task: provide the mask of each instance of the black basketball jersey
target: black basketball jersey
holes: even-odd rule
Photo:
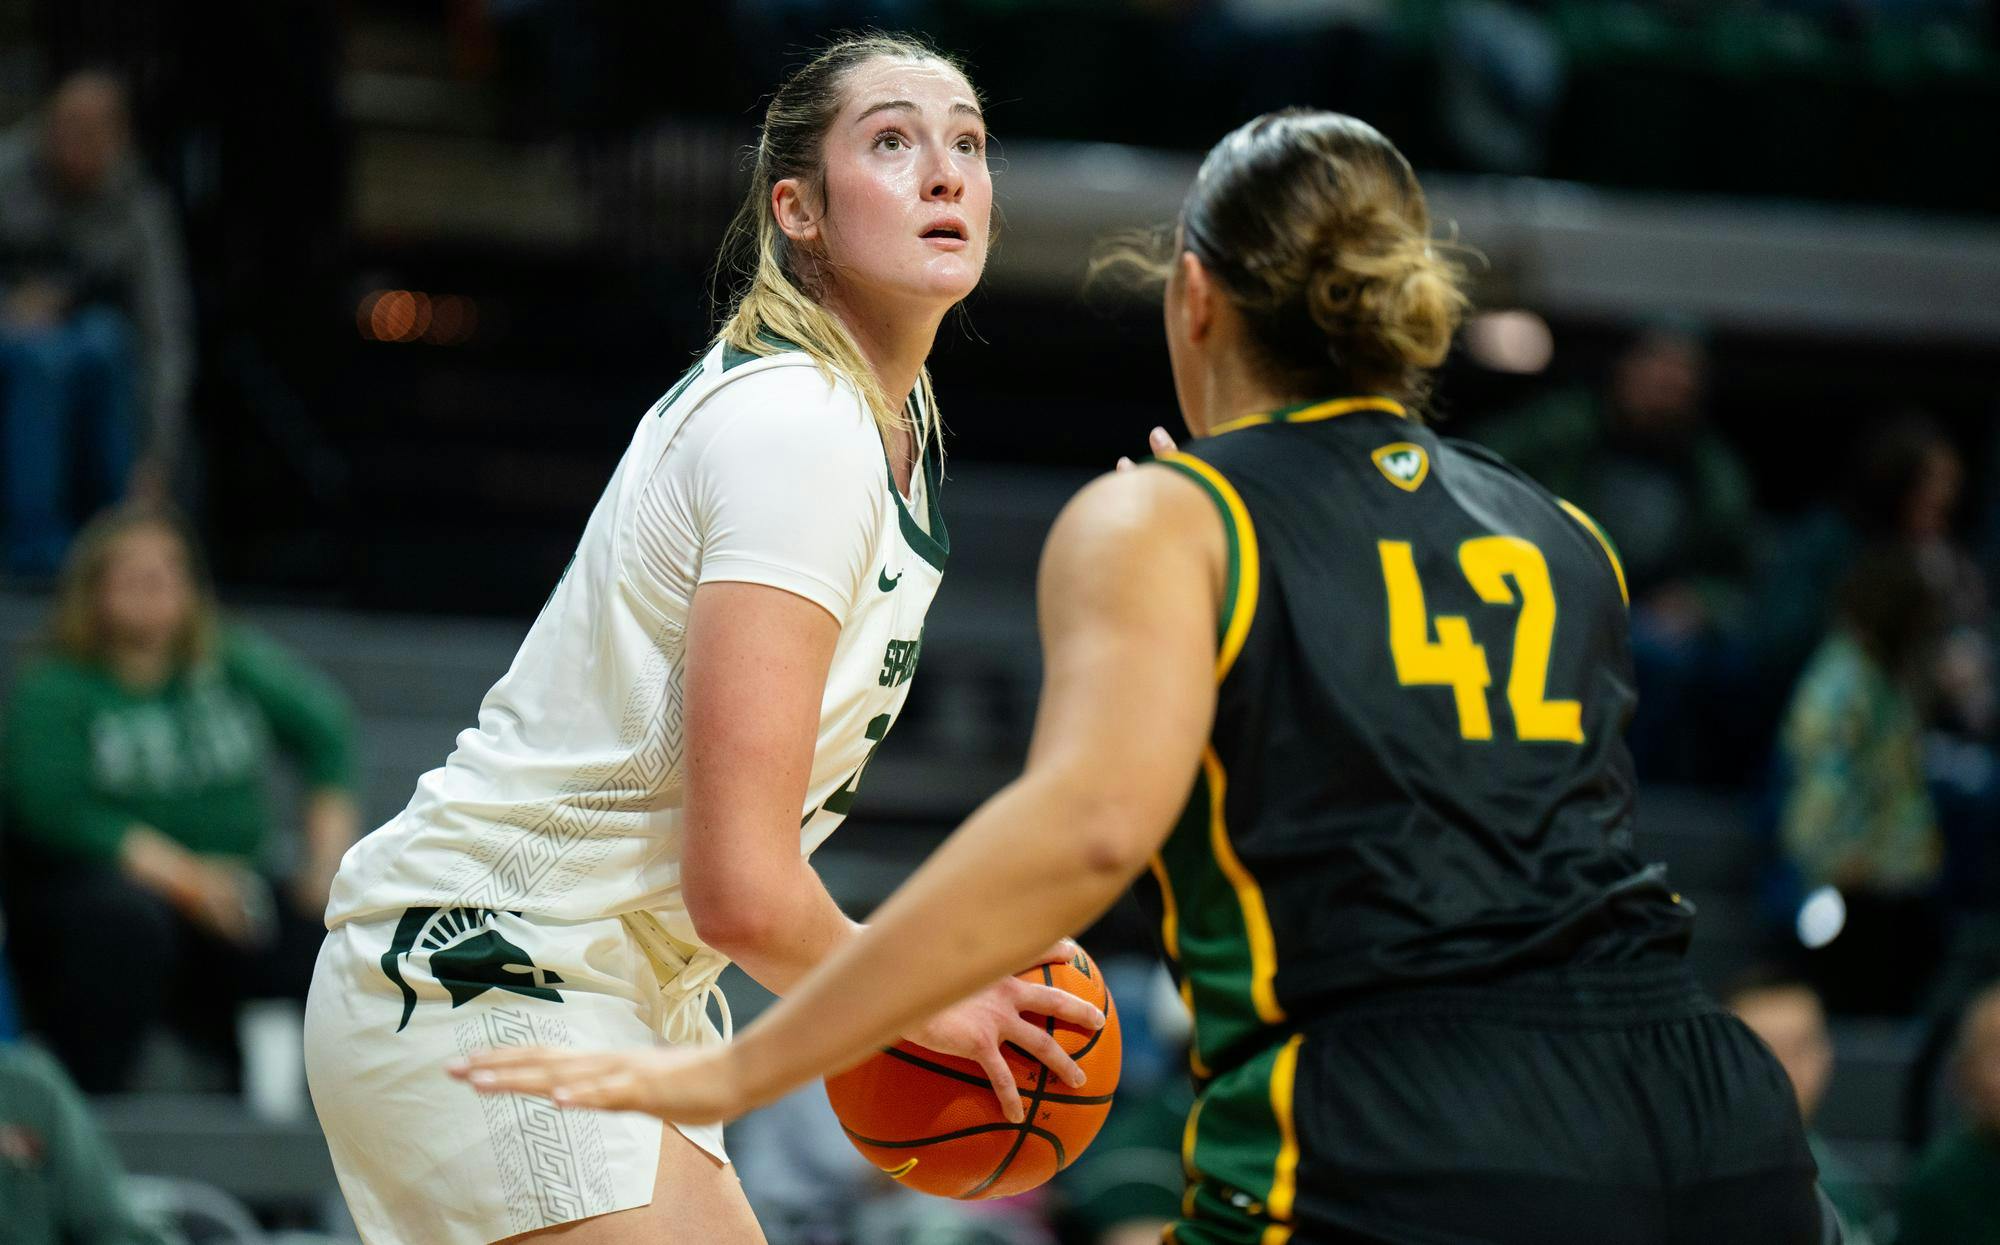
[[[1517,965],[1601,962],[1684,948],[1691,917],[1656,866],[1644,867],[1631,852],[1634,776],[1622,732],[1635,702],[1622,573],[1611,545],[1588,518],[1477,446],[1441,439],[1386,398],[1341,399],[1241,420],[1156,461],[1197,481],[1217,504],[1230,540],[1230,572],[1220,629],[1217,713],[1190,803],[1141,886],[1195,1019],[1196,1070],[1220,1071],[1353,993],[1404,983],[1474,980]]]

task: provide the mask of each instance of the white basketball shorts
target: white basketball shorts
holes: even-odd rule
[[[663,1126],[651,1115],[558,1108],[545,1099],[513,1095],[482,1096],[446,1075],[447,1061],[483,1048],[514,1045],[609,1049],[723,1041],[705,1007],[725,960],[672,939],[647,915],[560,922],[477,908],[411,908],[398,918],[348,922],[330,932],[317,962],[307,1006],[305,1046],[309,1084],[344,1196],[367,1245],[483,1245],[530,1230],[651,1203]],[[721,1125],[676,1127],[699,1146],[725,1163]]]

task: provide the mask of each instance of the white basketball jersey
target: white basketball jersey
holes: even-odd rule
[[[482,908],[577,920],[648,910],[676,937],[698,945],[681,893],[684,626],[696,586],[718,580],[763,583],[800,594],[828,609],[842,624],[827,680],[799,832],[801,854],[810,854],[844,819],[872,752],[886,736],[907,696],[929,606],[941,580],[949,540],[937,503],[939,460],[927,452],[907,503],[895,487],[876,426],[852,384],[829,377],[801,351],[760,358],[718,345],[647,413],[589,521],[577,552],[504,677],[493,687],[445,764],[423,776],[407,808],[349,850],[333,887],[327,925],[425,906]]]

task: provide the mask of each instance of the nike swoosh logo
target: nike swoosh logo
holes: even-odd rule
[[[878,586],[881,591],[886,592],[893,591],[898,585],[904,573],[900,572],[893,578],[889,577],[885,567],[878,575]]]

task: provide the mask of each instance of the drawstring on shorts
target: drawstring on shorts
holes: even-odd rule
[[[714,1031],[707,1025],[709,1002],[713,998],[721,1017],[720,1040],[725,1043],[733,1039],[733,1021],[727,997],[718,980],[731,961],[709,948],[692,947],[671,936],[650,912],[628,912],[620,917],[654,967],[662,1008],[658,1034],[668,1045],[711,1045]]]

